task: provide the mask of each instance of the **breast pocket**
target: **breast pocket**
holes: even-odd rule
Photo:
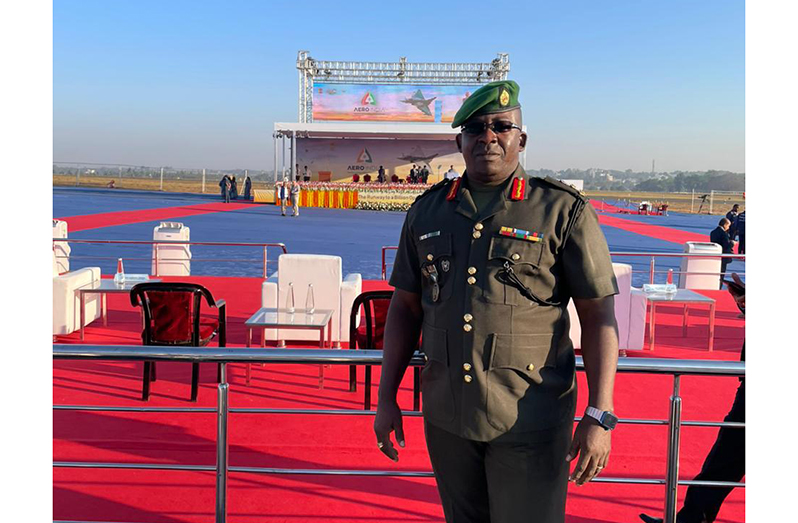
[[[454,282],[453,273],[455,268],[452,253],[452,247],[451,234],[442,234],[426,238],[418,243],[417,251],[419,258],[418,262],[422,275],[422,299],[428,303],[440,303],[446,301],[451,295]],[[437,281],[437,290],[434,288]]]
[[[540,268],[543,247],[542,242],[535,242],[503,236],[493,236],[491,241],[488,253],[487,272],[483,287],[483,296],[487,302],[512,305],[531,304],[530,300],[523,295],[520,288],[507,277],[505,263],[509,266],[524,285],[531,287],[536,275]]]

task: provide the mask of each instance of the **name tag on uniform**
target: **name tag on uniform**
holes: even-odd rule
[[[418,241],[422,241],[429,238],[440,236],[440,230],[432,232],[420,236]]]
[[[543,238],[543,234],[509,227],[502,226],[499,232],[500,235],[517,238],[529,241],[536,242],[540,242]]]

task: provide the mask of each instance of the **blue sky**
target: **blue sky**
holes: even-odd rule
[[[743,1],[479,2],[436,4],[429,2],[353,2],[159,1],[114,2],[55,0],[53,10],[54,160],[190,167],[263,169],[272,167],[272,122],[297,120],[297,50],[307,49],[315,59],[394,61],[405,55],[409,61],[490,61],[500,52],[510,53],[511,77],[521,85],[521,101],[530,138],[527,164],[534,168],[599,168],[649,170],[655,157],[658,170],[745,170],[745,14]]]

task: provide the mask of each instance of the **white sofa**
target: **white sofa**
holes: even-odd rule
[[[630,264],[612,263],[619,290],[619,294],[614,297],[615,314],[619,333],[619,350],[642,350],[644,338],[646,319],[645,320],[646,306],[645,299],[634,292],[638,290],[641,295],[642,291],[631,286],[632,274],[632,268]],[[572,299],[568,305],[568,312],[570,316],[570,336],[575,348],[581,348],[581,325]]]
[[[99,267],[85,268],[59,275],[59,263],[53,250],[53,335],[66,335],[80,329],[80,305],[79,296],[76,289],[101,279],[101,272]],[[101,300],[99,294],[89,294],[86,299],[85,310],[85,326],[101,316]]]
[[[349,318],[354,300],[362,292],[362,276],[358,273],[350,274],[342,278],[342,260],[338,256],[303,254],[282,254],[278,259],[278,271],[270,276],[262,285],[262,307],[285,308],[289,283],[293,283],[296,309],[304,309],[309,284],[313,284],[316,309],[332,309],[332,341],[338,343],[349,339]],[[318,332],[314,330],[281,329],[278,334],[277,329],[266,329],[266,340],[282,340],[315,341],[319,339]]]

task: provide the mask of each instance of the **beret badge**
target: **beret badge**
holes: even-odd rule
[[[504,107],[508,105],[510,100],[510,95],[508,91],[506,89],[502,89],[499,99],[500,106]]]

